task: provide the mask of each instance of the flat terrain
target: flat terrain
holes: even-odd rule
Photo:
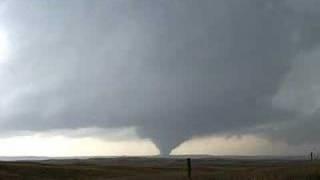
[[[161,179],[165,180],[176,179],[187,179],[187,171],[185,158],[167,158],[147,157],[143,158],[123,157],[121,158],[103,158],[81,159],[52,160],[28,161],[0,162],[0,179],[12,180],[17,179],[91,179],[138,180],[142,180],[146,179],[154,180]],[[207,158],[192,158],[192,180],[221,179],[230,179],[234,180],[249,179],[286,179],[290,180],[295,179],[320,179],[320,162],[318,161],[276,159],[259,159]]]

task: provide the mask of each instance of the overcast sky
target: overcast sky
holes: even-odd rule
[[[0,133],[0,155],[112,155],[135,155],[195,153],[218,154],[300,154],[319,148],[320,122],[320,72],[320,1],[316,0],[160,0],[51,0],[33,0],[29,1],[9,0],[1,0],[0,5]],[[19,151],[23,145],[30,147],[26,154]],[[48,144],[52,145],[49,151]]]

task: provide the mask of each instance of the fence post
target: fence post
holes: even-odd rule
[[[310,155],[310,160],[313,161],[313,152],[311,152]]]
[[[189,158],[188,157],[187,162],[188,174],[188,178],[191,179],[191,173],[192,169],[191,164],[191,159]]]

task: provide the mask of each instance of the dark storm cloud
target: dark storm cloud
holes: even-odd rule
[[[32,3],[8,1],[2,11],[3,28],[9,32],[12,50],[11,61],[0,68],[3,79],[1,94],[1,125],[2,129],[42,130],[70,128],[101,127],[109,128],[126,127],[137,127],[140,136],[152,139],[163,153],[167,154],[173,148],[191,137],[217,133],[244,131],[269,123],[284,123],[300,117],[300,108],[286,107],[286,96],[282,96],[281,92],[287,76],[291,73],[294,65],[293,60],[302,51],[307,53],[318,45],[320,34],[316,29],[320,14],[306,7],[313,7],[313,2],[306,2],[304,8],[297,7],[297,2],[276,0],[264,1],[260,0],[227,1],[223,0],[211,1],[117,1],[104,1],[32,1]],[[307,115],[300,121],[307,121],[312,115]],[[277,134],[270,130],[266,130],[266,134]],[[290,129],[288,125],[283,129]]]

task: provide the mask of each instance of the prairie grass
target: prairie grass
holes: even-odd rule
[[[6,179],[10,180],[23,179],[25,180],[34,179],[52,180],[57,179],[78,179],[80,180],[93,179],[136,180],[150,179],[172,180],[188,179],[187,176],[186,161],[183,159],[137,158],[127,158],[116,159],[99,159],[77,160],[56,160],[28,162],[0,162],[0,179]],[[320,162],[316,161],[288,161],[280,160],[276,161],[266,160],[240,160],[206,159],[195,159],[192,165],[192,180],[282,180],[315,180],[320,179]]]

